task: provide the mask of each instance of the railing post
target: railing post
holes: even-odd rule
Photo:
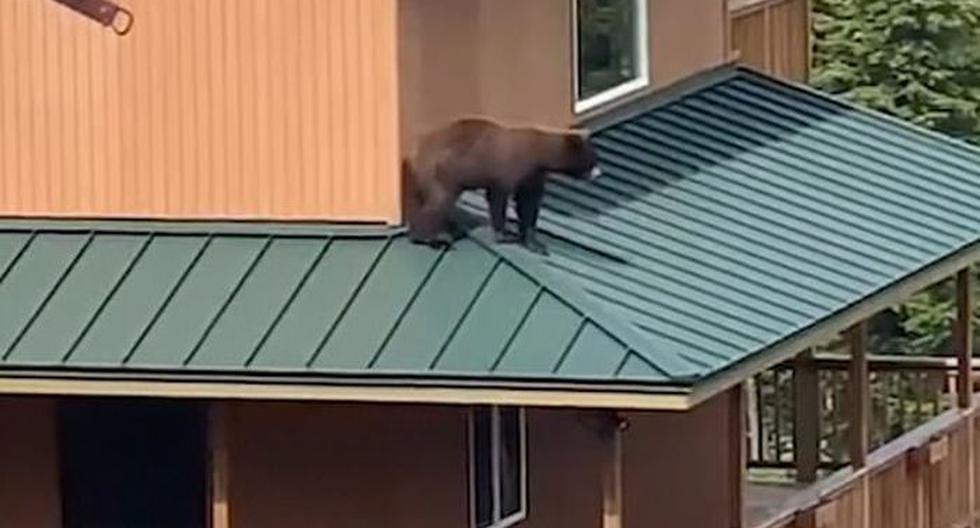
[[[794,455],[798,481],[804,483],[812,483],[816,481],[819,462],[820,432],[820,401],[818,372],[812,350],[806,350],[795,359],[793,380],[794,388]]]
[[[972,401],[972,337],[973,279],[971,267],[968,267],[958,272],[956,279],[956,324],[954,332],[958,371],[957,380],[957,398],[958,406],[962,409],[970,408]]]
[[[973,269],[969,266],[956,273],[956,318],[954,335],[957,358],[957,404],[960,409],[971,409],[973,402],[972,356],[973,326],[972,322],[973,304]],[[972,527],[976,508],[976,495],[975,438],[974,419],[972,413],[966,420],[968,446],[966,455],[967,497],[968,521]]]
[[[866,346],[866,321],[862,321],[847,331],[847,336],[852,357],[850,362],[848,379],[849,437],[849,448],[851,464],[855,469],[864,467],[869,449],[869,425],[870,403],[869,373]]]

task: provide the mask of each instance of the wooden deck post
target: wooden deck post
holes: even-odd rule
[[[209,467],[210,471],[209,488],[210,511],[209,528],[230,528],[230,516],[228,500],[228,467],[227,430],[227,409],[224,403],[212,403],[209,410],[208,425]]]
[[[973,295],[974,280],[972,267],[968,266],[957,273],[956,280],[956,324],[954,335],[957,358],[957,404],[960,409],[970,409],[973,404],[972,351],[973,343],[973,325],[972,318],[974,302]],[[968,419],[967,428],[968,447],[966,455],[967,497],[967,505],[968,516],[966,520],[972,523],[976,509],[976,488],[977,482],[975,452],[975,427],[972,417]]]
[[[849,447],[851,464],[855,469],[865,467],[870,441],[869,434],[870,401],[869,372],[866,345],[866,336],[867,328],[866,321],[862,321],[847,331],[847,335],[852,357],[849,369],[848,387],[849,431]]]
[[[812,483],[816,481],[819,462],[820,428],[820,410],[818,373],[812,350],[807,350],[796,357],[794,364],[794,440],[797,481],[803,483]]]
[[[956,324],[954,335],[957,358],[957,398],[958,406],[962,409],[970,408],[972,402],[972,336],[973,332],[972,319],[973,297],[972,293],[973,285],[972,269],[968,267],[959,271],[956,278]]]

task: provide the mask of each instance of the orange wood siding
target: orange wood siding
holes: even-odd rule
[[[0,215],[352,220],[396,222],[400,221],[396,1],[385,0],[119,0],[136,18],[131,32],[124,38],[51,0],[0,0]]]
[[[734,0],[731,5],[733,10],[732,16],[731,47],[742,62],[770,74],[796,81],[805,82],[809,74],[810,54],[809,22],[809,0]]]

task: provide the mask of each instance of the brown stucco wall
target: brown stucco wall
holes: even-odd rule
[[[733,505],[740,503],[736,495],[741,490],[735,483],[740,476],[739,457],[740,447],[729,433],[738,416],[732,391],[715,397],[689,413],[623,413],[631,424],[623,437],[623,479],[624,500],[623,519],[625,528],[673,528],[677,527],[728,528],[739,526]],[[598,439],[587,413],[579,411],[538,410],[529,413],[530,518],[523,526],[530,528],[597,528],[601,520],[601,468],[609,447]]]
[[[720,64],[726,60],[726,40],[727,8],[723,0],[649,0],[651,21],[651,65],[652,79],[655,86],[662,87],[699,71]]]
[[[247,404],[232,405],[229,416],[229,498],[232,524],[235,528],[308,527],[458,528],[467,526],[468,503],[466,409],[449,407],[304,404]],[[728,440],[730,399],[723,394],[690,413],[627,413],[631,425],[624,438],[624,519],[626,528],[681,527],[730,528],[733,487],[729,465],[733,447]],[[574,410],[532,409],[528,411],[529,471],[529,516],[521,528],[596,528],[601,522],[601,470],[607,447],[594,431],[590,412]]]
[[[0,398],[0,527],[33,528],[57,528],[61,526],[56,433],[56,417],[54,401],[45,399],[11,398]]]
[[[400,101],[403,145],[410,148],[419,134],[462,114],[485,114],[509,121],[563,126],[573,123],[572,0],[402,0],[399,5],[399,37]],[[649,0],[651,76],[654,86],[663,86],[702,69],[719,64],[725,60],[725,6],[723,0]]]
[[[742,447],[731,435],[732,420],[738,420],[736,394],[733,390],[715,397],[688,413],[631,413],[627,415],[631,424],[624,440],[624,518],[626,528],[678,527],[729,528],[740,526],[732,505],[742,502],[732,494],[740,493],[740,487],[735,483],[741,474],[739,453]]]
[[[466,416],[464,408],[299,404],[239,404],[229,409],[229,498],[231,523],[234,528],[366,528],[451,528],[467,525]]]
[[[533,410],[528,412],[529,517],[521,528],[597,528],[601,521],[601,462],[603,453],[599,439],[583,420],[586,415],[580,411],[546,410]]]
[[[457,528],[467,526],[468,505],[466,409],[461,407],[251,403],[230,404],[228,413],[229,501],[233,528],[312,527]],[[690,526],[732,528],[732,502],[737,489],[732,482],[738,467],[730,463],[737,448],[730,439],[732,401],[730,393],[715,398],[689,413],[626,413],[631,425],[624,437],[624,524],[626,528]],[[522,528],[596,528],[601,520],[601,469],[607,447],[593,431],[588,412],[575,410],[529,409],[529,516]],[[56,528],[61,526],[55,403],[48,399],[0,398],[0,525],[27,528]]]

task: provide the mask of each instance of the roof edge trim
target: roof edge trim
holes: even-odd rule
[[[450,387],[299,385],[295,384],[237,381],[188,381],[161,379],[85,379],[61,377],[27,376],[18,377],[0,376],[0,395],[132,397],[146,397],[280,401],[300,401],[476,405],[510,405],[551,407],[683,411],[691,407],[689,396],[685,393],[665,394],[583,389],[526,389],[491,387]]]

